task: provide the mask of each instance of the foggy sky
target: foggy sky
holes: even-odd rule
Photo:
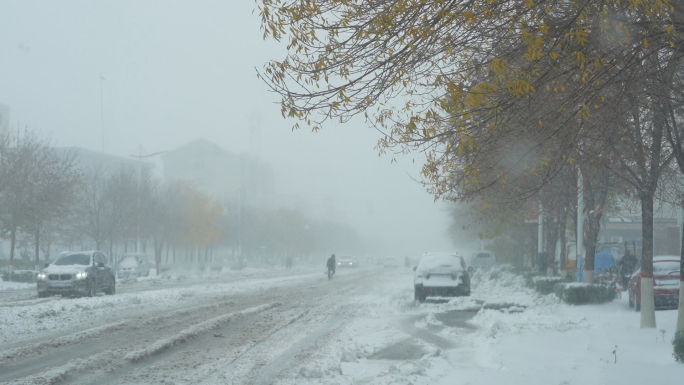
[[[400,157],[391,165],[389,156],[378,157],[375,147],[379,134],[366,126],[360,119],[350,124],[326,126],[322,132],[314,134],[305,129],[293,133],[290,128],[294,122],[281,117],[277,99],[256,76],[255,67],[260,68],[270,58],[281,59],[285,52],[282,44],[262,41],[254,0],[212,1],[118,1],[2,1],[0,9],[0,103],[11,106],[11,125],[21,124],[49,133],[57,146],[78,146],[100,151],[102,146],[100,115],[100,72],[106,79],[103,84],[105,152],[121,156],[133,155],[141,144],[147,152],[171,150],[198,138],[205,138],[233,152],[248,152],[269,162],[275,168],[277,193],[292,194],[300,193],[328,195],[345,214],[343,219],[365,235],[391,242],[395,246],[386,254],[417,255],[425,251],[454,250],[446,234],[449,221],[443,204],[437,204],[411,177],[419,177],[420,158]],[[250,127],[258,129],[258,135],[250,134]]]

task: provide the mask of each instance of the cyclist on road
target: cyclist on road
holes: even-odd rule
[[[330,280],[335,273],[336,262],[334,253],[327,261],[327,264],[326,264],[328,272],[328,279]]]

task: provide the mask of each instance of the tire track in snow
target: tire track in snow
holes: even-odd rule
[[[267,385],[271,384],[275,381],[275,377],[285,369],[289,368],[289,362],[297,357],[300,353],[313,344],[319,339],[325,336],[329,336],[333,330],[340,326],[345,319],[349,312],[341,310],[334,314],[326,324],[316,329],[308,335],[270,361],[269,363],[260,369],[253,383],[261,385]]]
[[[182,330],[176,335],[172,337],[161,339],[146,348],[134,351],[126,355],[124,359],[128,361],[135,362],[160,352],[172,346],[183,342],[190,338],[217,328],[224,324],[229,322],[237,317],[250,314],[257,313],[279,306],[279,303],[262,305],[237,312],[221,315]]]
[[[0,351],[0,369],[5,364],[19,358],[25,358],[45,354],[47,348],[56,348],[80,344],[92,339],[100,337],[112,332],[116,332],[134,325],[138,327],[147,325],[156,324],[162,321],[205,310],[221,307],[228,305],[234,305],[234,301],[219,303],[215,303],[176,310],[152,317],[139,322],[135,322],[130,320],[125,320],[108,324],[46,340],[29,344],[16,348]]]
[[[415,317],[408,317],[397,323],[397,327],[403,332],[428,343],[444,350],[452,349],[457,346],[451,341],[425,330],[417,328],[413,324]],[[424,315],[419,316],[423,317]]]
[[[262,312],[280,305],[276,303],[262,305],[240,311],[219,316],[184,329],[175,336],[158,341],[149,347],[125,354],[126,349],[121,348],[96,354],[87,358],[81,358],[70,360],[67,364],[46,370],[38,375],[30,376],[9,383],[13,385],[31,385],[56,384],[79,372],[91,369],[100,369],[111,365],[116,361],[137,361],[158,353],[172,346],[185,341],[200,334],[207,332],[231,320],[244,315]]]
[[[128,383],[149,382],[154,376],[165,372],[171,364],[179,365],[194,376],[192,381],[181,379],[179,383],[196,383],[224,369],[230,360],[218,365],[208,365],[208,361],[202,361],[194,354],[205,355],[209,350],[197,345],[198,341],[216,341],[208,346],[215,355],[212,362],[220,362],[227,346],[220,341],[228,341],[232,336],[213,335],[204,332],[179,346],[166,350],[162,350],[139,363],[124,359],[134,349],[142,350],[146,345],[157,342],[154,337],[167,337],[222,313],[226,304],[233,305],[224,294],[222,302],[178,309],[162,314],[144,314],[153,312],[141,309],[133,314],[130,310],[116,321],[130,321],[130,326],[114,333],[105,333],[99,338],[81,341],[72,347],[43,349],[36,357],[10,364],[9,371],[0,374],[1,381],[11,381],[15,384],[57,383],[61,382],[98,383],[105,378],[107,383]],[[245,380],[251,381],[264,364],[254,365],[253,359],[260,355],[271,356],[276,355],[273,344],[283,337],[296,342],[301,339],[300,328],[307,331],[314,330],[327,320],[318,316],[325,312],[327,318],[336,311],[325,304],[314,307],[325,309],[322,313],[311,309],[311,302],[323,298],[327,304],[331,299],[330,295],[346,300],[349,295],[359,290],[359,283],[371,282],[368,278],[378,274],[370,269],[347,276],[341,276],[339,281],[317,280],[306,286],[296,286],[288,283],[254,292],[245,291],[230,296],[235,308],[240,309],[249,303],[280,302],[292,306],[287,315],[278,309],[280,317],[242,330],[243,325],[253,325],[253,321],[243,322],[256,316],[243,318],[232,327],[232,322],[221,327],[231,333],[237,331],[235,343],[229,346],[241,357],[232,356],[232,368],[246,375]],[[301,323],[310,313],[316,313],[316,321]],[[158,362],[160,369],[151,370],[150,362]],[[297,336],[287,334],[294,325]],[[131,382],[130,370],[136,370]],[[203,370],[205,366],[211,366],[213,370]],[[212,301],[219,299],[206,297]],[[277,351],[286,348],[282,345]],[[188,366],[188,360],[194,364]],[[212,337],[223,337],[227,340]]]
[[[23,358],[40,354],[47,348],[52,347],[59,347],[79,344],[89,339],[96,338],[105,334],[122,329],[129,326],[129,322],[125,321],[112,323],[93,328],[79,332],[40,342],[26,345],[22,347],[10,349],[0,352],[0,369],[6,363],[20,357]]]

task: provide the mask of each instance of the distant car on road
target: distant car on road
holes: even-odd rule
[[[679,299],[680,261],[680,256],[653,256],[653,277],[655,309],[677,308]],[[632,275],[628,285],[629,297],[629,307],[635,307],[636,311],[641,311],[641,279],[642,277],[641,268]]]
[[[353,258],[349,256],[341,256],[337,261],[337,267],[358,267],[358,262]]]
[[[466,268],[466,264],[463,257],[455,253],[425,253],[421,258],[418,266],[414,267],[415,274],[414,279],[415,299],[421,302],[425,301],[427,297],[443,297],[466,296],[470,295],[470,278]]]
[[[37,275],[37,289],[39,298],[56,294],[69,295],[94,296],[101,290],[108,295],[113,295],[115,291],[115,278],[113,270],[108,265],[107,255],[99,251],[88,251],[84,252],[71,252],[63,253]]]
[[[388,257],[383,260],[383,267],[398,267],[399,265],[397,259],[392,257]]]
[[[496,264],[496,260],[494,252],[485,250],[480,250],[473,253],[470,260],[469,267],[472,267],[472,270],[488,270],[492,268]]]
[[[150,270],[154,265],[150,263],[146,254],[142,253],[128,253],[123,255],[117,266],[117,278],[140,277],[145,277],[149,276]]]

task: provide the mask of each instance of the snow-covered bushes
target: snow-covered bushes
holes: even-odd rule
[[[563,282],[562,278],[558,277],[542,277],[538,276],[536,277],[532,277],[531,282],[531,286],[533,289],[541,294],[546,295],[554,292],[554,288],[556,284]]]
[[[684,363],[684,331],[679,331],[675,333],[675,336],[672,342],[674,350],[673,355],[677,362]]]
[[[575,305],[610,302],[616,297],[616,292],[614,287],[596,284],[574,283],[557,283],[554,288],[555,295],[566,303]]]
[[[36,278],[37,272],[30,270],[15,270],[12,275],[11,281],[13,282],[36,283]],[[6,282],[10,282],[9,272],[6,271],[2,273],[2,280]]]
[[[537,271],[527,271],[522,274],[525,280],[525,282],[527,286],[532,288],[533,286],[534,279],[538,277],[542,277],[543,275],[541,272]]]

